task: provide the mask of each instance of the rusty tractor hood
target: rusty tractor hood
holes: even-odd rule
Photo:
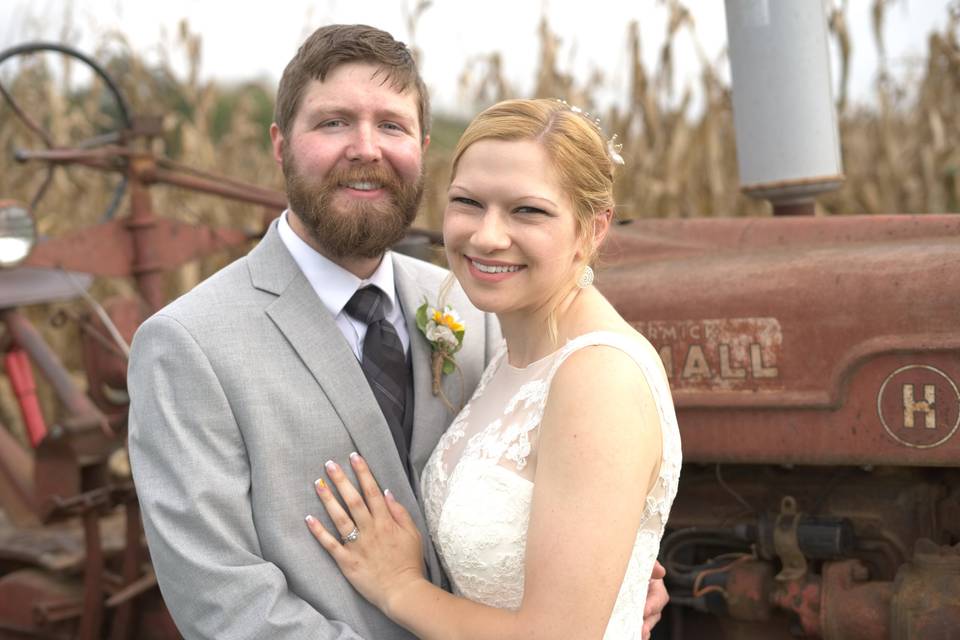
[[[599,286],[625,316],[657,347],[668,371],[680,417],[686,459],[707,461],[908,464],[919,462],[954,466],[960,461],[960,438],[954,439],[960,415],[960,215],[888,216],[667,220],[640,221],[618,227],[610,237],[601,260]]]

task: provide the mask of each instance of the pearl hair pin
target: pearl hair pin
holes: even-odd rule
[[[614,134],[611,138],[606,141],[606,148],[611,161],[618,166],[624,166],[625,162],[620,152],[622,151],[622,144],[616,142],[617,134]],[[588,112],[574,105],[570,105],[566,100],[557,98],[556,101],[562,104],[572,112],[582,116],[593,124],[599,133],[603,133],[599,117],[594,117]]]

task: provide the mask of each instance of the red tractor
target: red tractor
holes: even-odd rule
[[[960,215],[812,216],[814,195],[843,181],[828,81],[823,98],[822,65],[809,59],[826,56],[820,2],[786,16],[785,4],[727,1],[741,177],[745,190],[774,202],[773,218],[635,221],[618,227],[609,241],[598,285],[658,349],[672,381],[686,463],[661,554],[673,603],[655,636],[675,640],[818,637],[834,640],[948,639],[960,633],[960,237]],[[183,168],[148,152],[141,142],[158,133],[155,123],[130,117],[122,97],[95,62],[57,45],[30,45],[0,53],[0,59],[29,51],[55,49],[86,62],[102,76],[116,104],[117,130],[66,148],[57,145],[20,105],[19,112],[45,141],[45,150],[18,150],[17,160],[50,167],[69,162],[120,174],[130,192],[130,213],[36,244],[28,205],[0,203],[0,338],[6,376],[16,395],[31,446],[25,447],[0,425],[0,638],[177,638],[160,598],[143,543],[136,497],[124,456],[126,344],[141,319],[165,302],[163,276],[176,265],[230,247],[242,247],[257,234],[187,224],[154,215],[150,187],[170,184],[264,205],[266,220],[285,206],[282,194]],[[82,391],[19,308],[66,296],[84,296],[93,276],[126,276],[134,280],[139,295],[96,302],[80,323],[86,380]],[[63,410],[56,422],[46,419],[36,400],[34,370],[53,388]],[[775,77],[788,77],[802,92],[775,91]]]
[[[671,379],[682,434],[685,466],[661,552],[672,600],[670,638],[786,638],[801,636],[838,640],[954,638],[960,631],[960,344],[960,215],[814,217],[814,196],[842,184],[842,163],[830,80],[826,20],[820,2],[784,3],[726,0],[740,180],[746,192],[772,201],[774,218],[637,222],[621,229],[610,251],[615,264],[605,275],[605,292],[658,348]]]
[[[149,140],[160,132],[157,119],[135,119],[114,82],[96,62],[81,53],[56,43],[26,44],[0,53],[0,63],[18,56],[52,52],[88,66],[98,79],[115,122],[113,130],[62,146],[5,88],[6,107],[43,142],[43,149],[17,149],[15,161],[45,166],[47,173],[29,205],[0,200],[0,350],[3,354],[3,370],[18,404],[30,447],[25,447],[0,423],[0,638],[179,638],[162,601],[143,540],[139,508],[125,452],[127,358],[129,341],[140,322],[166,302],[165,277],[170,270],[189,261],[232,247],[241,247],[258,235],[236,229],[216,229],[155,216],[149,187],[162,183],[264,206],[266,219],[285,207],[284,195],[184,167],[149,152]],[[40,204],[55,169],[68,163],[118,175],[115,196],[100,223],[39,242],[32,212]],[[90,303],[90,313],[68,317],[60,310],[51,321],[74,321],[79,327],[85,379],[80,385],[21,309],[33,305],[80,296]],[[96,301],[87,291],[95,277],[127,277],[134,281],[137,294]],[[57,398],[56,419],[47,419],[38,400],[36,370]],[[129,213],[122,217],[113,215],[124,191],[129,191]]]

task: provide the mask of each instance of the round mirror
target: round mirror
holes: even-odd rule
[[[15,201],[7,200],[0,200],[0,268],[6,268],[13,267],[21,263],[29,254],[36,241],[36,230],[32,214],[26,206]]]

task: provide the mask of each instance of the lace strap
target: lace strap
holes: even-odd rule
[[[548,386],[552,383],[552,379],[564,361],[574,353],[586,347],[593,346],[607,346],[620,350],[629,356],[636,363],[650,388],[653,395],[662,421],[666,419],[668,415],[673,415],[672,406],[672,399],[667,382],[662,372],[642,349],[637,340],[621,334],[609,331],[593,331],[569,340],[561,350],[551,367],[546,380]],[[545,408],[546,395],[541,400]],[[668,412],[665,406],[667,403],[670,409]],[[670,402],[665,403],[664,398]]]
[[[545,362],[543,367],[530,372],[531,376],[518,387],[511,387],[509,399],[490,397],[484,401],[480,399],[499,371],[515,380],[517,376],[503,368],[507,352],[505,343],[495,352],[471,400],[442,437],[434,455],[439,461],[435,470],[440,478],[446,478],[445,453],[456,441],[467,439],[451,470],[464,460],[474,460],[511,467],[528,481],[531,473],[522,473],[536,444],[536,436],[542,419],[553,378],[565,359],[581,348],[596,345],[612,346],[624,352],[636,362],[651,388],[660,417],[665,443],[675,440],[679,443],[679,436],[671,438],[676,429],[669,389],[661,368],[641,342],[632,338],[611,332],[594,332],[572,339]],[[475,403],[486,406],[476,417],[472,411]],[[496,394],[505,394],[501,384]],[[671,443],[664,451],[674,448]]]
[[[623,351],[636,363],[652,393],[660,422],[662,441],[662,454],[658,483],[664,491],[663,495],[648,497],[647,511],[651,514],[656,513],[661,517],[661,525],[665,525],[670,506],[675,496],[682,463],[682,452],[678,425],[668,381],[658,362],[637,340],[621,334],[605,331],[599,331],[582,335],[568,342],[552,366],[548,376],[548,385],[565,359],[583,347],[600,345],[609,346]]]
[[[637,340],[624,335],[612,332],[598,331],[579,336],[568,342],[552,366],[548,376],[548,385],[565,359],[577,351],[588,346],[604,345],[619,349],[631,357],[640,369],[642,374],[652,393],[660,420],[663,453],[658,481],[666,490],[666,494],[658,500],[648,498],[652,503],[648,504],[649,510],[660,514],[665,525],[670,505],[675,497],[682,461],[682,452],[678,425],[668,381],[662,370]],[[546,398],[542,400],[545,406]]]
[[[659,368],[650,359],[637,341],[621,334],[607,331],[598,331],[581,335],[569,341],[560,349],[545,376],[523,385],[505,407],[505,414],[512,414],[518,410],[524,417],[513,422],[501,433],[500,445],[504,448],[493,457],[502,457],[513,462],[518,471],[524,468],[531,451],[531,435],[539,428],[546,405],[552,381],[558,369],[569,356],[582,348],[600,345],[613,347],[626,353],[639,367],[653,394],[666,439],[669,431],[675,427],[672,408],[672,401],[666,380]]]

